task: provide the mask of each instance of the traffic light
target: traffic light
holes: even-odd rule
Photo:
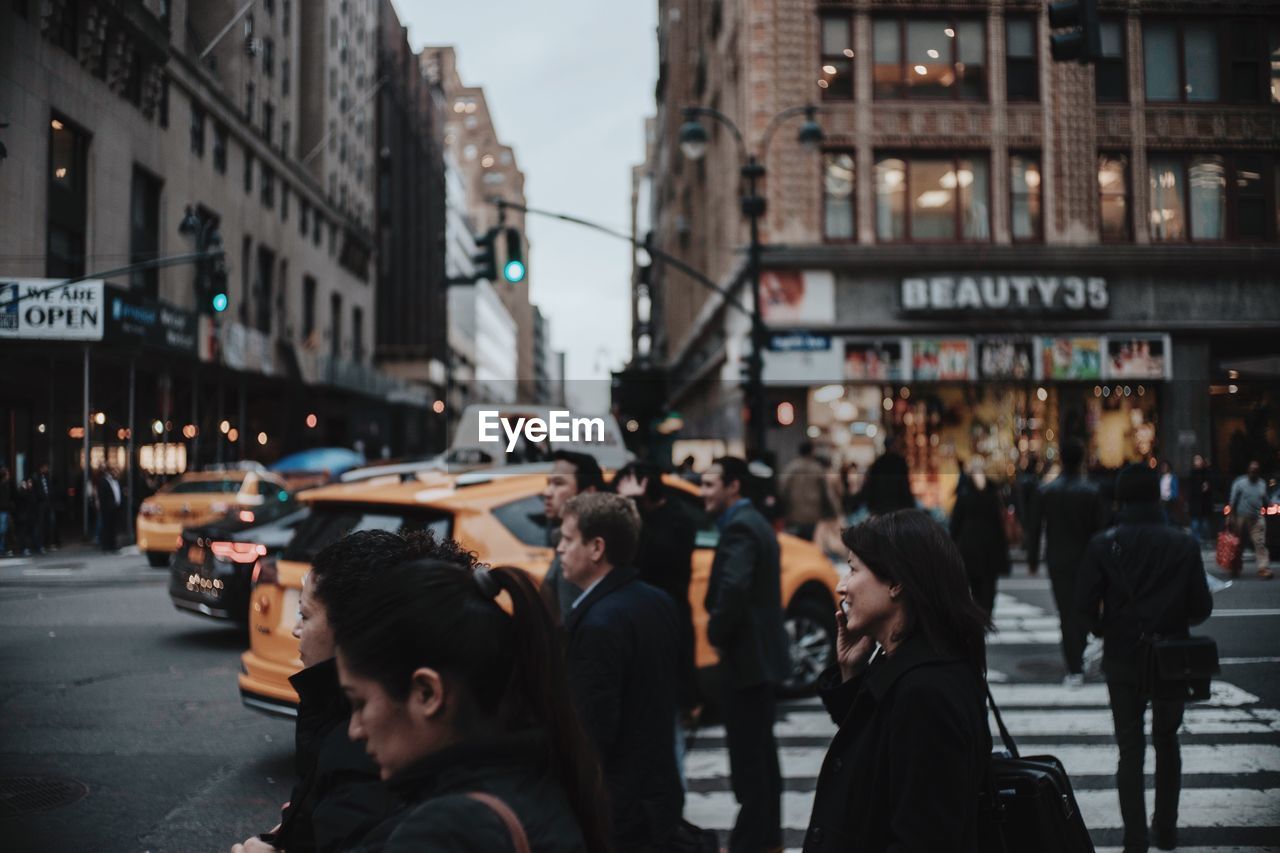
[[[499,231],[499,227],[494,227],[476,239],[476,245],[478,250],[472,257],[474,268],[474,280],[483,279],[493,282],[496,278],[496,266],[495,243]]]
[[[506,245],[506,253],[503,274],[508,283],[520,283],[526,276],[526,267],[524,261],[522,237],[518,229],[509,226],[505,231]]]
[[[1055,61],[1075,60],[1081,63],[1089,63],[1101,58],[1101,39],[1097,5],[1097,0],[1060,0],[1049,4],[1048,10],[1050,29],[1063,31],[1051,34],[1051,52]]]
[[[210,263],[209,284],[207,303],[215,315],[222,313],[228,306],[227,269],[225,261],[222,257],[217,257]]]

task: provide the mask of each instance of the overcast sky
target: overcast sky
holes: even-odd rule
[[[417,0],[394,0],[413,47],[449,44],[457,48],[459,72],[465,84],[483,86],[500,139],[514,148],[530,206],[576,215],[629,232],[630,170],[643,159],[643,121],[653,112],[656,75],[655,0],[604,2],[594,0],[492,0],[483,4]],[[568,379],[603,379],[630,356],[629,286],[630,252],[627,244],[564,222],[529,216],[531,298],[550,320],[552,348],[566,351]]]

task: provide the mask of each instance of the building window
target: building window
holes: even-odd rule
[[[240,301],[238,312],[241,323],[248,325],[249,319],[249,310],[252,303],[252,293],[251,270],[253,265],[252,254],[252,238],[246,234],[242,239],[242,260],[241,267],[242,289],[242,297]]]
[[[257,329],[264,334],[270,335],[272,331],[273,277],[275,266],[275,257],[274,252],[263,246],[259,245],[257,255],[257,275],[255,323]]]
[[[1265,22],[1252,19],[1234,19],[1224,23],[1208,19],[1151,20],[1144,23],[1143,32],[1147,100],[1155,102],[1216,102],[1259,103],[1265,100],[1274,57],[1265,38],[1269,28]]]
[[[299,232],[301,236],[305,238],[308,234],[309,224],[309,205],[305,199],[300,199],[299,205],[300,209],[299,220]]]
[[[52,278],[71,278],[85,273],[85,242],[87,223],[87,152],[90,136],[55,114],[50,120],[49,155],[50,172],[47,193],[47,243],[46,276]]]
[[[1007,100],[1012,101],[1038,101],[1038,56],[1035,19],[1020,17],[1011,17],[1006,20],[1007,76]]]
[[[1148,163],[1151,239],[1155,242],[1200,241],[1261,241],[1271,238],[1270,207],[1267,187],[1272,175],[1262,157],[1254,155],[1197,154],[1152,156]]]
[[[227,126],[219,122],[215,122],[213,130],[213,142],[212,159],[215,170],[220,174],[226,174],[227,164],[228,132]]]
[[[289,198],[290,196],[288,184],[282,180],[280,198],[281,202],[280,206],[282,222],[287,222],[289,214]]]
[[[159,254],[159,220],[161,185],[160,180],[135,164],[132,176],[130,210],[130,263],[135,264],[155,259]],[[159,269],[150,269],[131,273],[131,287],[136,290],[144,290],[152,298],[159,297]]]
[[[821,20],[821,65],[818,82],[823,100],[852,100],[854,96],[853,79],[853,29],[852,16],[845,14],[835,15],[822,15]]]
[[[282,32],[288,35],[291,29],[291,0],[282,0],[282,9],[281,24]]]
[[[1042,231],[1041,183],[1042,179],[1039,156],[1035,154],[1010,154],[1010,202],[1012,238],[1016,241],[1033,241],[1041,239]]]
[[[263,130],[268,147],[273,144],[274,128],[274,108],[270,101],[264,101],[263,106]]]
[[[284,58],[281,64],[281,79],[282,95],[286,97],[290,95],[291,81],[291,64],[289,58]]]
[[[1098,179],[1100,239],[1105,242],[1125,242],[1131,239],[1129,208],[1129,158],[1127,154],[1103,153],[1098,157]]]
[[[302,333],[304,342],[309,342],[316,329],[315,318],[315,308],[317,285],[315,278],[311,276],[304,276],[303,289],[303,329]]]
[[[253,154],[246,147],[244,161],[244,172],[243,177],[244,191],[247,195],[253,191],[253,165],[254,161]]]
[[[281,149],[284,154],[289,155],[290,151],[291,122],[287,120],[282,122],[281,143]]]
[[[363,310],[359,307],[353,307],[353,357],[355,361],[359,362],[363,361],[364,356],[363,335]]]
[[[1128,87],[1125,42],[1125,26],[1123,20],[1103,19],[1100,24],[1101,57],[1095,62],[1095,96],[1098,103],[1121,103],[1128,101]]]
[[[315,209],[313,219],[313,230],[312,234],[313,240],[313,244],[318,248],[322,242],[323,218],[317,209]]]
[[[826,152],[824,156],[824,176],[823,180],[824,208],[823,230],[826,240],[852,240],[855,235],[854,227],[855,183],[855,162],[852,152]]]
[[[254,83],[248,82],[246,85],[246,91],[245,114],[246,120],[249,124],[253,124],[254,109],[256,89]]]
[[[879,156],[876,161],[875,176],[877,236],[880,241],[987,241],[990,235],[988,162],[985,158],[968,155],[950,157],[898,156]]]
[[[339,293],[333,292],[330,297],[331,307],[330,353],[333,358],[339,358],[341,353],[342,321],[342,298]]]
[[[260,186],[261,202],[264,207],[270,209],[274,207],[274,172],[265,162],[260,169]]]
[[[192,101],[191,108],[190,139],[190,150],[198,157],[203,157],[205,146],[205,113],[202,107]]]
[[[170,89],[170,78],[166,74],[161,76],[161,81],[159,99],[157,110],[158,112],[158,123],[161,128],[166,129],[169,127]]]
[[[987,99],[985,25],[983,19],[947,18],[913,18],[902,19],[876,19],[874,23],[874,96],[885,99],[904,98]]]
[[[274,75],[274,40],[270,37],[266,37],[263,42],[263,70],[265,75],[269,77]]]
[[[78,57],[78,36],[80,28],[80,16],[77,2],[68,2],[61,5],[56,21],[56,28],[54,32],[54,42],[73,57]]]

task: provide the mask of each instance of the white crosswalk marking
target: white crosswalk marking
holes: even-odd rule
[[[1257,853],[1280,850],[1280,710],[1260,706],[1260,698],[1230,683],[1215,682],[1210,700],[1187,707],[1180,735],[1184,780],[1178,815],[1184,853]],[[1052,755],[1062,761],[1072,779],[1080,811],[1097,844],[1119,845],[1122,827],[1114,781],[1117,758],[1106,686],[1095,682],[1074,689],[1055,683],[1006,683],[993,681],[992,688],[1008,727],[1025,755]],[[835,727],[817,699],[788,704],[775,729],[784,778],[783,817],[788,853],[799,850],[812,806],[813,789]],[[690,791],[686,799],[685,817],[697,825],[724,831],[731,827],[738,808],[732,796],[723,727],[700,728],[685,764]],[[1009,643],[1059,644],[1057,616],[1001,593],[994,620]],[[1154,751],[1148,746],[1146,754],[1148,812],[1152,806],[1151,774],[1155,771]],[[1098,846],[1099,853],[1113,853],[1119,847]]]

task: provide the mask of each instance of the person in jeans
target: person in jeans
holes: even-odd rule
[[[1231,516],[1242,540],[1250,540],[1256,556],[1258,578],[1269,579],[1274,575],[1269,568],[1269,554],[1266,546],[1265,521],[1261,514],[1267,503],[1267,483],[1261,476],[1260,464],[1256,460],[1249,463],[1246,474],[1237,478],[1232,484],[1229,500]]]
[[[1121,507],[1118,526],[1093,537],[1086,551],[1079,578],[1077,611],[1104,643],[1102,667],[1106,677],[1119,757],[1116,781],[1124,827],[1123,853],[1146,853],[1152,835],[1159,850],[1176,849],[1181,762],[1178,734],[1184,711],[1183,701],[1150,700],[1142,684],[1148,646],[1141,638],[1149,634],[1170,637],[1187,637],[1190,626],[1207,620],[1213,608],[1199,546],[1192,536],[1163,522],[1158,475],[1143,464],[1132,464],[1121,471],[1116,482],[1116,498]],[[1156,753],[1155,798],[1152,833],[1148,830],[1144,788],[1145,735],[1144,718],[1149,701],[1152,707],[1152,742]]]

